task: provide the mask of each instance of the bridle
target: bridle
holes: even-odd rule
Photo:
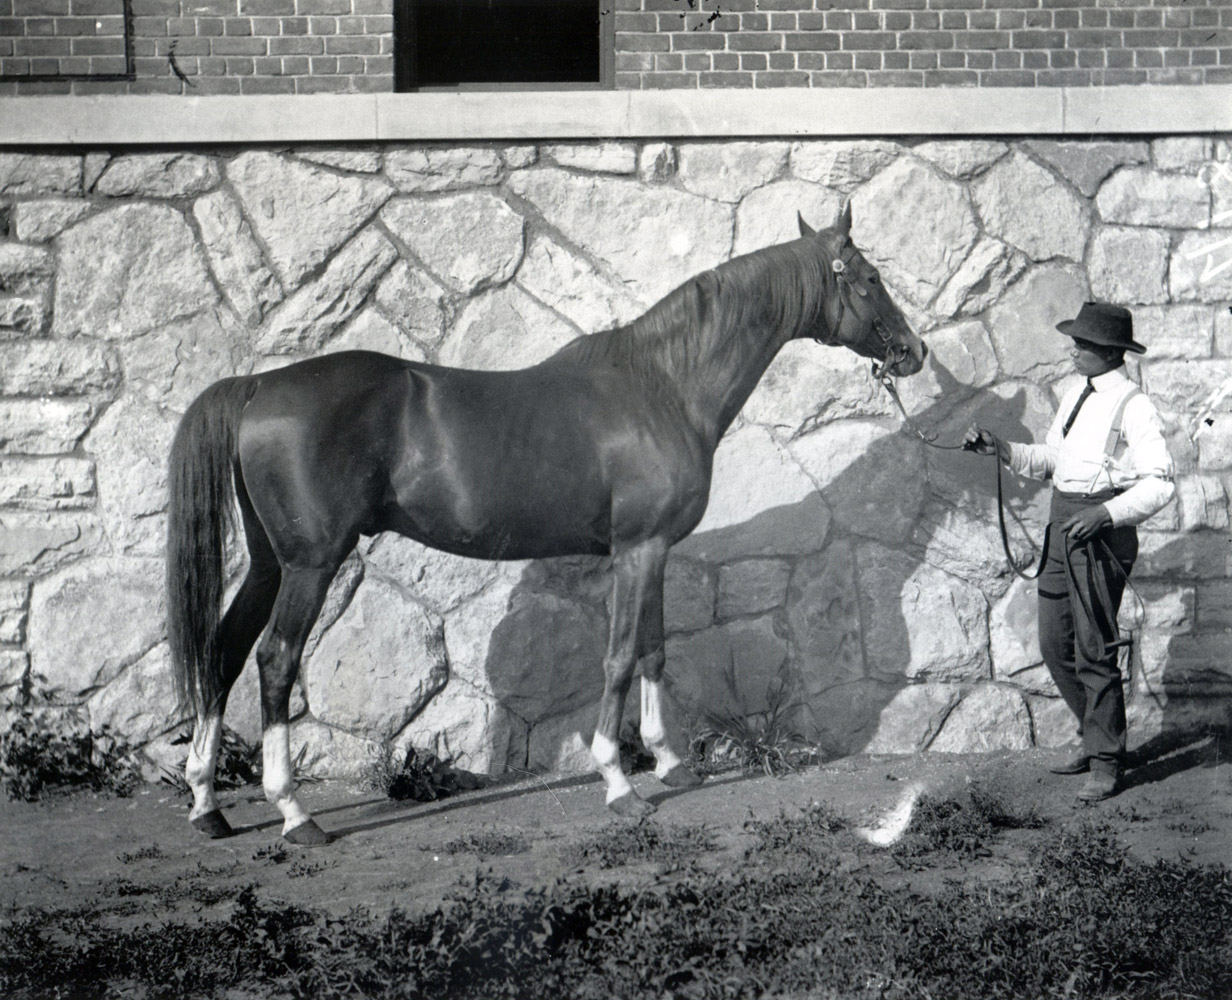
[[[839,339],[843,320],[848,312],[854,313],[863,321],[863,317],[850,298],[853,293],[861,299],[867,299],[868,291],[855,282],[853,261],[858,252],[853,242],[847,240],[839,252],[831,261],[831,269],[835,276],[839,309],[838,315],[833,322],[826,320],[833,337]],[[905,343],[895,343],[877,314],[868,323],[880,339],[882,359],[873,361],[872,370],[873,378],[884,384],[890,377],[890,373],[898,363],[909,355],[910,349]]]

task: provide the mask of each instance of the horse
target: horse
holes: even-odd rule
[[[665,729],[663,582],[668,550],[696,527],[707,508],[713,457],[720,439],[780,349],[796,337],[845,346],[874,361],[874,375],[911,375],[921,370],[927,351],[851,238],[850,204],[833,228],[816,232],[799,216],[800,238],[738,257],[689,279],[629,324],[576,338],[537,365],[514,371],[476,371],[437,366],[364,351],[329,354],[261,374],[225,378],[206,388],[184,413],[170,451],[167,561],[168,637],[179,709],[196,720],[185,771],[193,796],[190,823],[212,838],[234,833],[215,798],[214,775],[227,696],[255,643],[259,671],[265,796],[282,813],[284,840],[304,847],[331,839],[296,797],[289,749],[289,695],[307,639],[334,575],[360,538],[389,530],[449,553],[493,560],[585,555],[610,556],[612,597],[603,691],[591,749],[612,812],[637,819],[656,809],[634,790],[620,764],[617,739],[624,703],[637,666],[642,675],[640,732],[665,786],[683,788],[702,781],[671,749]],[[225,550],[235,497],[248,551],[248,571],[224,616]]]

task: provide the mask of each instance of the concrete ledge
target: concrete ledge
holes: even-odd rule
[[[22,97],[0,100],[0,146],[29,146],[434,140],[533,140],[563,138],[602,138],[804,136],[1154,134],[1232,132],[1232,85],[1083,88],[820,89],[759,91],[561,91],[221,97],[139,96]]]

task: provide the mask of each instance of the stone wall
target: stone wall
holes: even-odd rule
[[[600,6],[602,16],[613,18],[616,89],[926,86],[1076,87],[1133,84],[1207,84],[1232,82],[1232,8],[1223,0],[622,0]],[[122,0],[18,0],[0,10],[0,94],[184,93],[188,95],[393,92],[395,36],[393,0],[131,0],[131,64],[126,59]],[[28,80],[38,74],[125,74],[127,79]]]
[[[797,210],[820,228],[851,198],[855,235],[932,348],[930,367],[900,387],[918,423],[953,443],[973,419],[1020,440],[1043,433],[1068,370],[1067,341],[1052,328],[1091,295],[1131,305],[1148,355],[1132,369],[1164,410],[1178,471],[1178,499],[1146,526],[1128,617],[1142,624],[1132,667],[1132,724],[1138,737],[1227,715],[1231,685],[1228,490],[1232,483],[1232,409],[1217,410],[1194,441],[1186,422],[1228,374],[1232,334],[1229,143],[1200,137],[1121,141],[793,141],[301,148],[185,152],[0,154],[0,683],[5,698],[48,686],[166,762],[179,753],[163,626],[164,463],[179,413],[212,380],[354,346],[452,365],[487,368],[532,364],[571,338],[631,319],[688,276],[740,253],[793,237]],[[990,460],[927,448],[908,433],[864,362],[845,350],[798,342],[783,351],[719,448],[710,507],[698,531],[674,550],[667,581],[668,675],[683,718],[763,711],[783,678],[796,726],[831,752],[1012,749],[1064,742],[1072,727],[1038,660],[1032,590],[1011,576],[999,547]],[[380,743],[434,745],[477,769],[582,767],[601,682],[606,583],[601,560],[493,564],[448,557],[395,536],[365,539],[338,577],[310,646],[294,701],[294,749],[323,774],[355,771]],[[1010,495],[1019,558],[1040,534],[1047,489],[1015,483]],[[251,740],[259,735],[255,673],[250,664],[231,701],[227,723]]]

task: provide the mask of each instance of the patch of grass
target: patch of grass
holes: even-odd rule
[[[635,824],[614,822],[589,839],[570,846],[564,855],[568,864],[613,868],[644,861],[654,861],[670,868],[691,857],[713,850],[716,845],[715,837],[700,825],[673,825],[663,826],[651,821],[643,821]]]
[[[482,787],[483,782],[479,776],[455,767],[453,759],[440,757],[432,751],[408,747],[400,762],[392,748],[384,747],[368,769],[364,782],[367,787],[394,800],[434,801],[467,790]]]
[[[524,853],[529,850],[529,841],[522,833],[515,831],[503,831],[491,829],[466,834],[443,845],[439,850],[450,855],[463,854],[474,854],[483,857],[501,857]]]
[[[55,705],[56,692],[44,691],[24,704],[6,706],[13,715],[8,731],[0,734],[0,771],[10,800],[35,801],[48,796],[85,791],[106,793],[126,797],[144,781],[135,750],[106,726],[91,730],[72,710]]]
[[[262,862],[267,865],[281,865],[291,860],[291,851],[282,843],[276,842],[257,849],[252,856],[253,861]]]
[[[1006,806],[999,797],[976,786],[963,796],[942,798],[921,795],[916,804],[909,824],[902,838],[890,848],[897,859],[915,859],[940,853],[955,855],[968,859],[987,856],[991,853],[989,842],[997,830],[1009,829],[1038,829],[1047,824],[1034,806],[1022,811],[1016,811]]]
[[[803,855],[816,860],[831,854],[833,836],[849,829],[849,822],[828,803],[813,801],[793,814],[782,811],[772,820],[761,820],[751,817],[744,824],[744,830],[758,838],[758,843],[746,852],[746,857],[758,855]]]
[[[117,860],[126,865],[131,864],[137,861],[160,859],[166,856],[158,845],[148,845],[150,846],[140,848],[133,852],[124,852],[117,856]]]
[[[98,996],[111,984],[134,984],[152,997],[215,996],[231,989],[266,996],[482,1000],[564,995],[579,1000],[686,1000],[775,996],[893,1000],[940,997],[962,1000],[1149,1000],[1232,996],[1232,875],[1227,868],[1132,860],[1106,830],[1083,828],[1049,836],[1026,871],[1000,881],[947,882],[930,894],[904,886],[885,888],[866,873],[801,867],[787,871],[751,864],[726,875],[692,869],[676,884],[639,890],[561,882],[529,892],[482,875],[435,912],[328,915],[258,899],[252,886],[240,893],[228,916],[114,929],[84,915],[29,914],[10,922],[0,940],[0,994]]]

